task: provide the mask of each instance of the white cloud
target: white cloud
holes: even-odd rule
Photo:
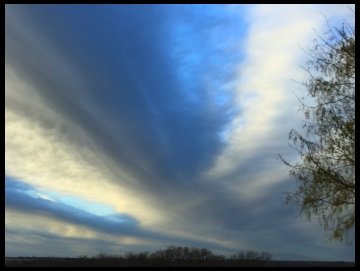
[[[5,83],[5,171],[7,175],[14,176],[44,192],[51,191],[82,198],[92,202],[110,206],[119,212],[134,216],[146,229],[153,229],[179,237],[219,244],[232,249],[245,248],[249,243],[244,242],[240,244],[230,238],[225,238],[220,227],[201,223],[187,218],[196,216],[186,216],[187,212],[191,213],[196,204],[204,201],[199,188],[191,197],[183,191],[173,195],[166,194],[175,190],[160,187],[164,192],[164,201],[158,200],[135,185],[141,183],[128,168],[111,160],[98,148],[89,135],[72,121],[51,108],[40,95],[32,81],[26,80],[19,75],[7,60]],[[239,168],[255,154],[266,149],[265,156],[260,162],[259,170],[238,180],[226,181],[221,185],[240,195],[245,199],[253,200],[263,194],[269,186],[283,180],[287,172],[280,169],[279,161],[272,160],[279,151],[287,147],[287,132],[301,120],[302,115],[295,112],[298,104],[291,92],[296,86],[290,82],[302,76],[302,70],[297,67],[302,54],[298,44],[308,44],[314,36],[313,28],[319,27],[323,17],[318,12],[319,6],[294,6],[267,5],[255,7],[249,18],[251,27],[246,45],[247,60],[243,62],[239,68],[239,85],[236,91],[236,101],[241,113],[233,121],[224,138],[228,142],[228,146],[218,158],[214,167],[205,173],[205,179],[219,179]],[[106,120],[105,108],[92,113],[93,104],[82,92],[87,86],[80,70],[56,50],[55,46],[44,39],[29,26],[20,20],[16,13],[9,17],[15,21],[7,23],[21,40],[26,41],[32,56],[31,62],[38,68],[45,62],[47,67],[56,63],[56,75],[64,79],[64,87],[91,118],[98,120]],[[66,225],[60,221],[50,220],[31,214],[15,214],[6,210],[6,226],[12,227],[45,228],[51,233],[60,236],[90,239],[112,240],[112,236],[104,236],[100,233],[75,225]],[[138,153],[130,154],[151,177],[151,167],[146,164],[150,160]],[[120,244],[143,244],[144,240],[130,239],[118,239]],[[98,129],[106,129],[116,124],[111,118]],[[48,57],[37,60],[40,50]],[[335,13],[341,9],[332,6],[331,10]],[[279,139],[279,135],[284,135],[284,139]],[[46,193],[39,196],[46,198]],[[280,118],[286,121],[279,123]],[[169,206],[164,205],[168,200]]]
[[[251,190],[255,193],[262,179],[264,187],[286,178],[288,172],[279,170],[280,162],[275,159],[276,155],[287,147],[287,135],[291,128],[300,128],[303,117],[301,112],[297,112],[299,104],[294,93],[300,86],[291,80],[303,81],[304,73],[300,66],[308,56],[301,50],[300,46],[306,46],[310,45],[315,36],[314,30],[322,29],[325,23],[323,16],[330,9],[330,16],[343,16],[347,9],[345,5],[334,6],[320,5],[255,5],[249,14],[248,19],[250,24],[245,49],[246,60],[239,64],[239,82],[236,92],[236,102],[240,112],[233,120],[227,133],[228,143],[224,150],[217,158],[215,165],[206,172],[206,177],[215,180],[232,173],[256,155],[266,149],[274,150],[265,153],[272,156],[260,158],[257,165],[252,165],[252,173],[246,180],[242,177],[240,182],[251,184]],[[264,176],[275,176],[279,179],[273,178],[271,182]],[[268,167],[261,167],[265,160]],[[251,180],[257,180],[256,185]],[[283,134],[284,138],[278,138]]]
[[[70,120],[65,118],[54,110],[47,106],[45,101],[37,93],[32,83],[20,77],[11,65],[6,63],[5,108],[5,173],[10,176],[16,177],[40,189],[53,191],[76,196],[113,207],[119,212],[129,213],[145,224],[152,223],[161,218],[160,213],[150,206],[143,196],[126,185],[132,181],[131,173],[125,168],[120,165],[116,166],[98,151],[91,139],[83,130]],[[66,131],[76,134],[81,144],[74,142],[74,138],[69,136]],[[110,172],[108,166],[113,167]]]
[[[131,186],[127,184],[138,182],[129,170],[120,164],[116,165],[100,151],[82,129],[47,106],[44,100],[30,93],[36,93],[32,84],[24,80],[10,67],[6,66],[7,70],[12,72],[6,72],[6,85],[7,91],[5,113],[5,169],[6,175],[14,177],[35,187],[41,194],[42,199],[46,195],[67,195],[100,205],[108,206],[120,213],[126,213],[138,220],[141,226],[147,229],[171,235],[177,238],[217,244],[226,247],[235,247],[235,245],[219,238],[214,238],[202,233],[202,225],[194,226],[192,221],[182,221],[180,214],[190,210],[193,199],[188,198],[186,203],[179,195],[174,195],[170,198],[182,203],[174,207],[161,205],[162,201],[157,202],[156,198],[152,199],[153,195],[145,195],[141,189],[136,186]],[[73,226],[63,229],[59,220],[56,224],[42,223],[43,228],[56,235],[75,238],[77,234],[82,232],[81,227]],[[85,234],[93,239],[106,240],[103,238],[97,238],[101,233],[90,231],[85,231],[77,236],[82,239]],[[64,126],[82,139],[81,145],[76,143],[64,130]],[[27,115],[24,111],[31,109],[36,109],[36,114]],[[36,229],[38,225],[32,223],[28,225],[29,229]],[[52,123],[51,128],[42,125],[43,121]],[[10,99],[17,102],[15,106],[10,106]],[[33,220],[42,221],[47,218],[37,218]],[[11,220],[7,219],[6,224],[8,227]],[[133,238],[127,242],[135,244]],[[165,193],[163,197],[170,197]],[[182,226],[186,226],[186,230],[182,229]],[[192,231],[187,231],[190,226]],[[6,210],[7,214],[12,211]],[[165,188],[164,193],[168,192]],[[73,206],[79,208],[82,206]]]

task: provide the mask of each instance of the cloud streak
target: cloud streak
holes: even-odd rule
[[[128,245],[129,250],[142,247],[153,249],[165,244],[183,244],[203,246],[231,253],[240,249],[271,250],[274,244],[288,245],[291,240],[300,244],[291,257],[312,257],[303,251],[323,251],[349,259],[339,252],[353,249],[314,244],[320,239],[317,225],[311,224],[312,233],[298,226],[303,224],[282,202],[280,190],[293,187],[285,168],[274,159],[277,153],[287,153],[287,131],[303,119],[294,109],[297,104],[296,98],[290,93],[294,86],[291,80],[303,76],[299,67],[303,56],[297,44],[307,44],[313,37],[312,28],[321,27],[321,17],[316,11],[329,9],[332,16],[346,14],[344,5],[335,10],[329,6],[197,5],[39,5],[6,5],[6,11],[5,160],[6,175],[19,181],[6,181],[6,226],[17,230],[7,232],[7,251],[22,253],[16,235],[29,236],[33,233],[42,240],[56,239],[59,245],[73,246],[84,228],[86,242],[113,250],[117,242]],[[46,221],[47,236],[39,234],[34,223],[26,229],[20,226],[30,210],[40,221]],[[89,211],[104,206],[114,211],[116,217],[99,216]],[[89,251],[84,244],[68,251]],[[68,203],[56,201],[58,195],[68,196]],[[70,225],[67,236],[61,233],[66,224]],[[277,255],[285,255],[287,249],[277,249]],[[46,253],[44,241],[38,241],[38,245]],[[54,254],[65,252],[53,247]],[[327,253],[313,252],[321,258]]]

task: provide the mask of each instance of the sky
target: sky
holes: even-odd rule
[[[308,58],[303,49],[311,46],[316,35],[326,33],[326,19],[335,26],[345,18],[352,23],[354,16],[349,5],[7,5],[5,10],[5,256],[92,256],[99,253],[118,254],[129,252],[152,251],[172,245],[207,248],[227,256],[243,250],[267,251],[277,260],[306,260],[353,261],[355,257],[354,241],[331,242],[316,219],[309,222],[299,214],[299,208],[285,204],[284,192],[296,190],[295,180],[288,175],[289,170],[277,157],[278,153],[293,163],[299,160],[296,153],[288,145],[288,133],[293,128],[301,130],[304,118],[297,97],[307,95],[301,84],[306,75],[301,67]]]

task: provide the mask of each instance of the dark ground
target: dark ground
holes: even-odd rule
[[[35,267],[46,266],[50,267],[55,266],[64,267],[71,266],[75,267],[76,266],[109,266],[118,267],[141,266],[190,266],[194,267],[207,266],[213,267],[216,266],[221,267],[229,266],[247,267],[245,266],[278,267],[355,267],[355,262],[331,262],[309,261],[270,261],[266,262],[226,261],[183,262],[181,261],[177,262],[161,261],[138,261],[140,260],[133,261],[118,259],[105,259],[83,258],[48,258],[28,257],[10,258],[5,258],[5,267]]]

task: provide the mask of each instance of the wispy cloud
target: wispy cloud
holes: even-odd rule
[[[226,133],[228,144],[222,153],[218,156],[214,167],[210,168],[206,174],[211,178],[222,178],[227,175],[238,176],[239,181],[234,184],[242,189],[245,182],[249,187],[244,196],[250,191],[257,193],[261,191],[261,184],[265,190],[269,185],[287,179],[287,173],[275,159],[277,153],[287,153],[287,134],[291,128],[301,128],[303,116],[297,110],[299,106],[295,93],[299,95],[305,95],[298,82],[303,82],[304,72],[300,67],[306,60],[307,56],[301,48],[310,45],[314,39],[315,29],[322,31],[325,23],[323,15],[329,8],[333,17],[335,12],[331,6],[305,5],[260,5],[254,7],[247,15],[250,27],[248,36],[245,42],[245,61],[240,63],[238,72],[239,82],[235,91],[236,103],[240,111],[232,120]],[[344,6],[339,6],[336,15],[344,16],[350,11]]]
[[[323,22],[320,9],[334,17],[346,14],[347,6],[289,5],[163,5],[75,5],[6,5],[5,161],[6,175],[20,181],[6,182],[6,247],[10,254],[23,253],[18,236],[42,248],[43,255],[50,251],[64,255],[65,251],[89,253],[88,245],[111,251],[119,244],[137,250],[142,246],[150,249],[169,244],[198,245],[229,252],[241,249],[270,250],[274,244],[288,246],[289,239],[300,244],[291,257],[305,257],[305,251],[318,249],[329,252],[329,257],[352,248],[332,248],[316,244],[317,226],[311,223],[312,232],[299,226],[301,222],[282,202],[280,190],[292,187],[285,168],[275,158],[277,153],[287,153],[287,132],[295,126],[301,126],[302,115],[296,111],[297,101],[291,90],[298,87],[290,80],[302,78],[300,66],[304,56],[298,45],[310,43],[314,35],[313,29],[321,29]],[[56,240],[58,247],[43,245],[50,239]],[[291,247],[276,250],[277,255],[284,255]],[[37,232],[40,223],[44,224],[44,234]],[[27,220],[32,221],[27,228],[22,223]]]

